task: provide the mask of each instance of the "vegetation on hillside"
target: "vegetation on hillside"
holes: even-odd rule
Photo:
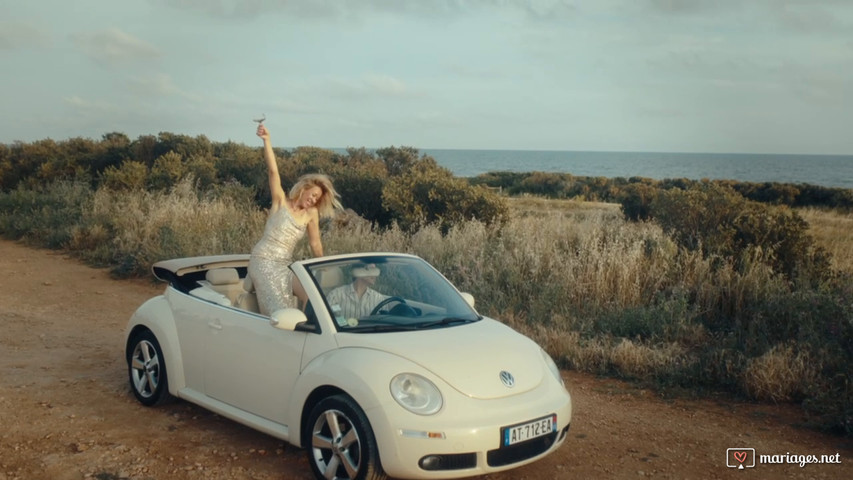
[[[632,219],[644,219],[650,204],[660,192],[671,190],[690,190],[699,186],[710,184],[731,188],[746,199],[769,204],[793,207],[816,207],[853,210],[853,190],[812,185],[771,182],[758,183],[729,180],[693,180],[680,178],[657,180],[642,177],[614,178],[575,176],[569,173],[533,172],[490,172],[469,179],[470,183],[499,189],[511,196],[528,194],[557,199],[579,199],[624,204],[626,216]]]
[[[259,161],[260,147],[249,147],[231,142],[222,143],[212,142],[203,136],[194,137],[164,133],[154,136],[142,136],[132,141],[122,133],[108,133],[100,141],[78,138],[57,142],[49,139],[28,143],[0,144],[0,192],[41,190],[59,180],[88,184],[93,190],[104,188],[114,191],[167,191],[190,177],[199,193],[216,195],[222,190],[246,190],[260,209],[270,204],[270,196],[264,163]],[[330,175],[349,208],[362,217],[383,227],[395,222],[410,229],[424,224],[439,223],[445,231],[458,220],[475,218],[490,224],[506,221],[506,201],[492,191],[453,177],[452,173],[412,147],[388,147],[371,152],[365,149],[348,149],[346,155],[315,147],[301,147],[293,150],[275,149],[284,186],[292,185],[301,174],[319,172]]]
[[[374,152],[352,148],[344,155],[309,146],[277,152],[286,185],[306,171],[331,174],[347,206],[355,212],[323,225],[324,245],[328,254],[372,249],[411,252],[430,261],[462,290],[474,293],[480,312],[500,319],[537,339],[564,367],[698,391],[724,390],[762,401],[801,403],[816,425],[848,434],[853,433],[853,252],[848,209],[843,203],[850,191],[831,192],[840,209],[790,209],[794,191],[761,202],[743,193],[742,183],[702,181],[636,182],[596,179],[576,198],[619,200],[618,204],[595,204],[548,193],[564,187],[551,174],[529,174],[522,183],[538,196],[502,196],[475,179],[458,179],[411,147],[391,147]],[[147,275],[152,262],[166,258],[249,251],[262,232],[269,195],[259,149],[168,134],[131,140],[120,134],[108,134],[100,141],[74,139],[63,142],[45,141],[0,147],[0,234],[38,246],[61,248],[93,264],[111,268],[118,276]],[[800,186],[797,191],[821,191]],[[298,254],[309,254],[304,244]]]

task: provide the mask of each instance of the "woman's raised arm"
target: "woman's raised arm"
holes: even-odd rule
[[[257,131],[257,135],[262,139],[264,144],[263,151],[265,161],[267,165],[270,190],[272,201],[271,212],[274,212],[284,205],[286,200],[286,195],[282,186],[275,156],[270,139],[270,135],[264,124],[259,124]]]

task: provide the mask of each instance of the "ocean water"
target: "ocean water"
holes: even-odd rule
[[[740,154],[681,153],[555,151],[480,150],[419,149],[420,153],[432,156],[438,164],[452,171],[456,177],[470,177],[492,171],[505,171],[528,172],[535,171],[567,173],[578,176],[624,177],[629,178],[635,176],[656,179],[676,178],[699,179],[724,179],[749,182],[803,183],[828,187],[853,188],[853,155]]]

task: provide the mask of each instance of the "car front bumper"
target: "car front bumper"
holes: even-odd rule
[[[503,399],[487,400],[472,399],[458,394],[445,398],[445,405],[442,411],[432,416],[418,416],[405,411],[394,403],[366,412],[371,421],[379,446],[381,464],[388,475],[403,479],[433,479],[456,478],[486,474],[515,468],[538,460],[559,448],[565,440],[571,422],[572,410],[571,398],[562,386],[549,382],[550,386]],[[527,422],[553,414],[557,415],[553,433],[509,446],[503,446],[502,428]]]

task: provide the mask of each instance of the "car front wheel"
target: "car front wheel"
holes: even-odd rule
[[[353,399],[345,395],[337,395],[323,399],[312,410],[308,418],[305,444],[312,470],[318,479],[382,480],[386,477],[379,460],[378,449],[374,435],[365,414]]]
[[[168,391],[168,380],[164,358],[160,345],[153,333],[147,330],[133,336],[129,345],[128,370],[131,389],[138,401],[147,406],[152,406],[168,402],[173,398]]]

